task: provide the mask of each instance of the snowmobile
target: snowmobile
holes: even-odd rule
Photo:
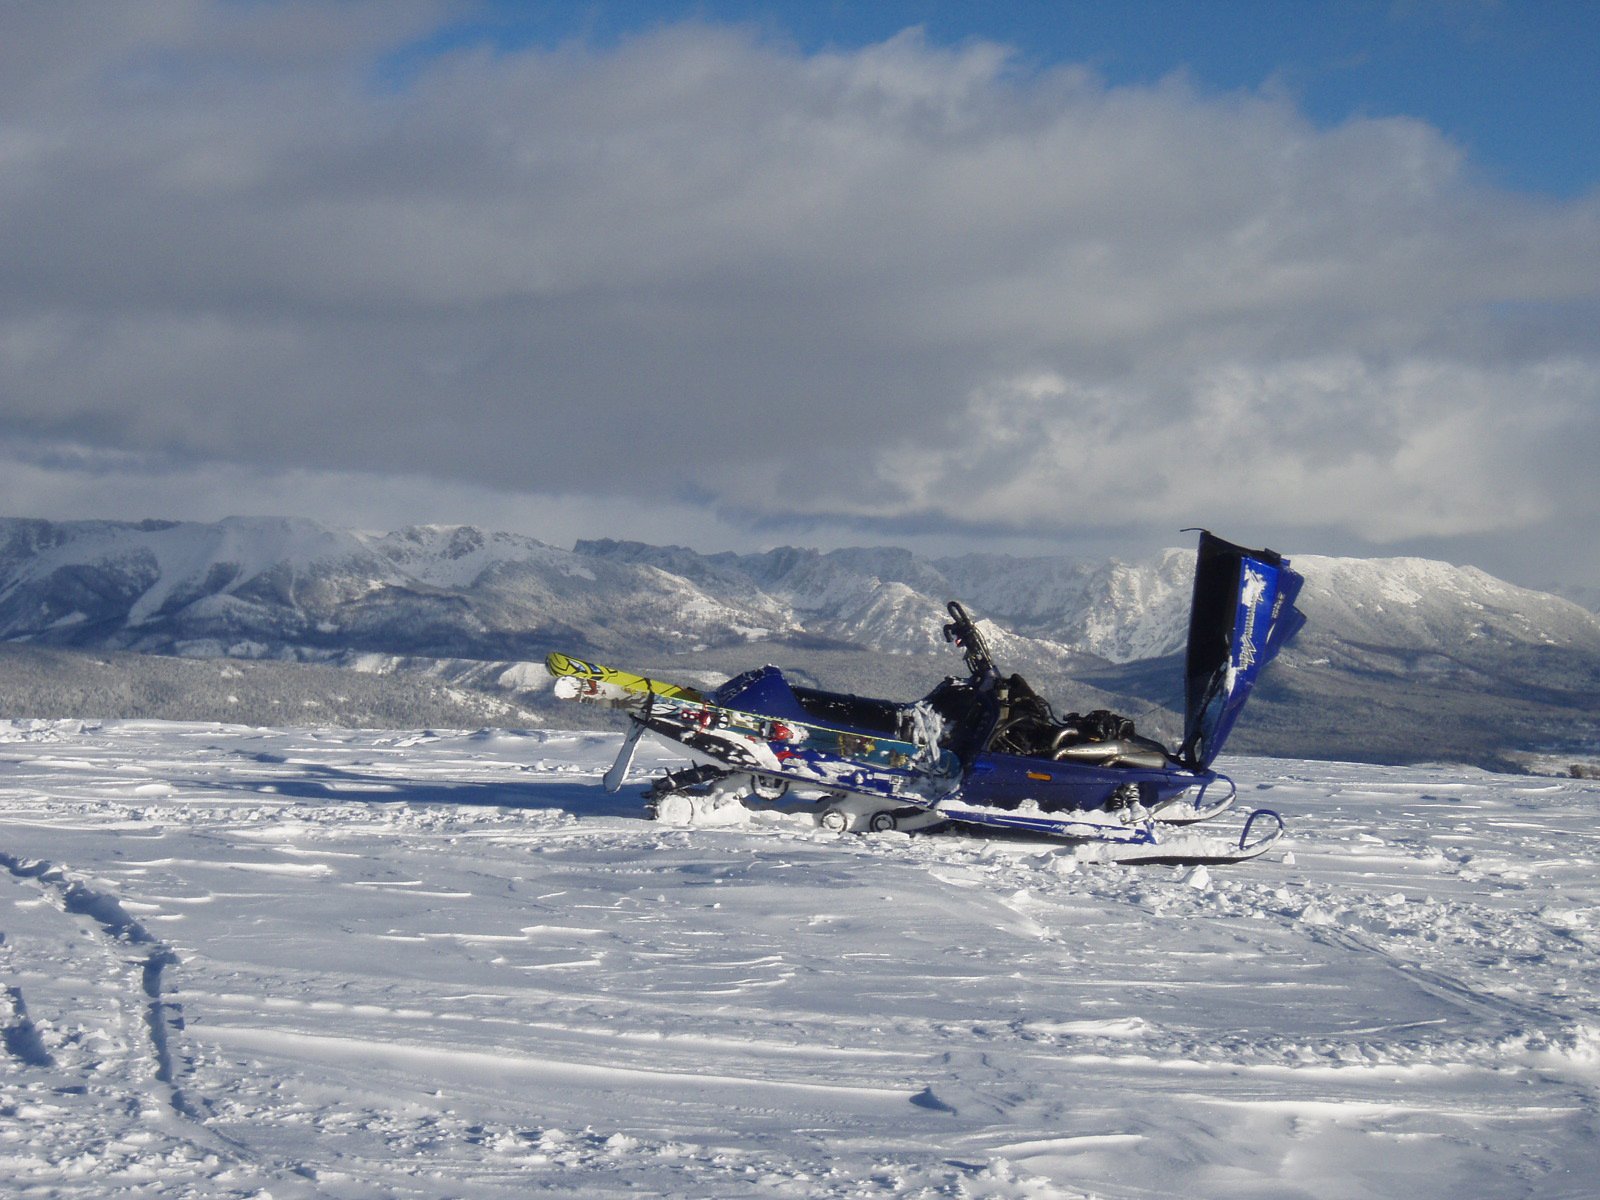
[[[629,733],[603,783],[610,792],[622,787],[640,737],[648,731],[687,753],[693,766],[657,778],[647,792],[657,819],[679,824],[712,823],[726,806],[808,792],[818,824],[830,830],[912,831],[946,823],[1047,835],[1074,843],[1078,857],[1098,861],[1220,864],[1252,858],[1273,847],[1285,826],[1271,809],[1251,812],[1236,835],[1225,838],[1189,829],[1230,809],[1238,793],[1231,780],[1211,768],[1262,671],[1305,623],[1294,603],[1304,581],[1277,552],[1240,547],[1201,529],[1188,633],[1183,739],[1175,748],[1138,734],[1130,719],[1105,710],[1060,716],[1022,678],[998,668],[977,625],[958,601],[949,601],[943,635],[963,652],[967,676],[947,678],[920,700],[902,703],[798,686],[773,665],[742,673],[707,693],[554,653],[546,661],[560,697],[621,707],[630,717]]]

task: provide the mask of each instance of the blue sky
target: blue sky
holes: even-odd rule
[[[563,543],[604,535],[719,549],[858,544],[1098,555],[1183,543],[1187,525],[1298,553],[1433,556],[1523,582],[1600,583],[1600,248],[1596,4],[1475,2],[1122,4],[474,3],[463,0],[65,0],[0,8],[0,513],[52,517],[302,516],[366,528],[469,522]]]
[[[1563,196],[1587,191],[1600,181],[1600,6],[1589,0],[1052,0],[1018,3],[803,0],[615,0],[564,3],[497,1],[473,8],[399,58],[480,39],[508,48],[577,40],[606,44],[683,20],[745,24],[809,52],[879,43],[910,26],[921,26],[938,45],[985,38],[1011,47],[1022,70],[1070,63],[1088,65],[1112,84],[1149,84],[1182,69],[1207,90],[1282,89],[1313,119],[1328,126],[1355,116],[1415,116],[1433,124],[1467,153],[1477,168],[1506,188]]]

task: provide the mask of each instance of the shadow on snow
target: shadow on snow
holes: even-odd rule
[[[293,763],[293,774],[173,782],[177,787],[244,792],[267,798],[286,798],[308,803],[396,804],[415,805],[461,805],[534,810],[560,810],[579,816],[645,819],[646,812],[641,789],[626,789],[614,795],[606,793],[597,778],[561,778],[545,775],[532,779],[409,780],[391,775],[312,763]],[[278,755],[260,754],[247,756],[264,764],[286,764],[288,760]]]

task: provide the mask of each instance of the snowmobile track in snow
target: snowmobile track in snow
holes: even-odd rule
[[[257,1158],[242,1143],[208,1126],[209,1103],[195,1103],[185,1082],[186,1060],[174,1056],[173,1032],[185,1029],[182,1005],[165,993],[169,970],[180,965],[178,955],[124,908],[115,896],[97,889],[69,869],[47,860],[24,859],[0,850],[0,864],[17,880],[37,888],[42,896],[64,916],[84,918],[102,952],[126,967],[112,972],[132,981],[127,968],[137,973],[137,999],[124,995],[123,1002],[140,1013],[137,1023],[145,1031],[148,1089],[180,1120],[173,1132],[203,1152],[244,1167]],[[24,1066],[50,1070],[59,1065],[29,1013],[21,985],[10,985],[5,989],[11,1016],[3,1035],[7,1051]],[[88,1091],[90,1086],[78,1082],[58,1089],[65,1094]],[[89,1079],[100,1065],[90,1062]]]
[[[17,878],[36,882],[56,900],[64,913],[87,917],[110,940],[139,948],[141,987],[147,1002],[145,1019],[154,1065],[154,1078],[169,1090],[168,1104],[183,1117],[200,1119],[175,1080],[168,1027],[182,1027],[181,1007],[162,998],[163,973],[178,962],[175,953],[126,912],[115,897],[96,890],[58,865],[45,861],[25,861],[0,850],[0,863]],[[18,1010],[22,1009],[20,990],[13,988]],[[49,1066],[47,1053],[37,1063]]]

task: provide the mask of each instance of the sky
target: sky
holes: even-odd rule
[[[1437,556],[1531,585],[1600,583],[1600,9],[1590,3],[1445,0],[1167,3],[474,3],[463,0],[154,0],[134,6],[23,0],[0,8],[0,512],[10,516],[214,519],[233,514],[289,514],[369,529],[463,521],[565,543],[605,536],[741,551],[779,544],[1127,555],[1187,541],[1190,525],[1291,553]]]

